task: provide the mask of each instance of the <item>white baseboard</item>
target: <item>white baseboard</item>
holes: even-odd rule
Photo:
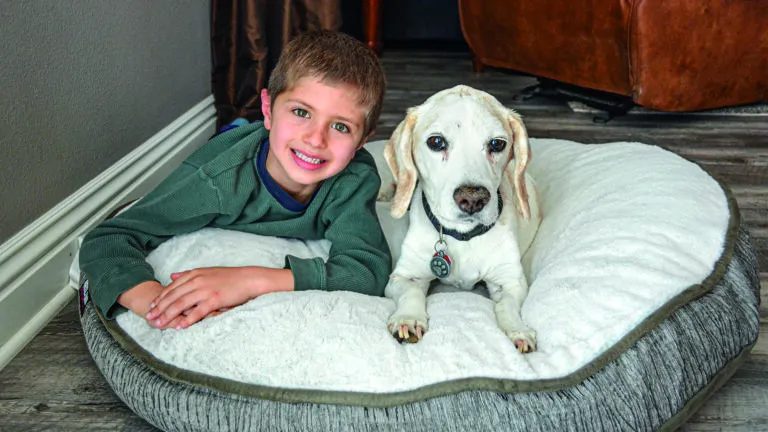
[[[69,267],[79,247],[78,239],[120,205],[145,194],[154,187],[190,154],[208,140],[215,131],[216,115],[212,96],[209,96],[159,132],[0,246],[0,371],[76,294],[68,285]]]

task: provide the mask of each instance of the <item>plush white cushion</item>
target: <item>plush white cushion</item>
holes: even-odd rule
[[[730,215],[726,198],[718,183],[695,165],[663,149],[636,143],[586,145],[562,140],[532,139],[533,159],[529,169],[539,185],[544,218],[535,241],[524,260],[532,283],[521,315],[537,333],[538,352],[521,355],[497,327],[491,303],[485,296],[464,292],[441,292],[428,297],[430,330],[419,344],[399,345],[386,330],[386,320],[395,307],[391,300],[346,292],[306,292],[269,294],[182,331],[151,329],[141,317],[129,312],[118,315],[118,325],[158,359],[181,368],[249,383],[280,387],[388,393],[412,389],[435,383],[470,377],[488,377],[527,380],[563,377],[580,369],[614,344],[675,295],[708,277],[720,256]],[[207,229],[168,241],[148,257],[160,281],[167,284],[171,272],[213,265],[251,265],[282,266],[286,252],[302,256],[327,256],[327,242],[308,242],[263,237],[221,230]],[[379,203],[379,215],[394,246],[402,239],[403,225],[389,219],[387,203]],[[371,150],[380,148],[381,143],[371,143]]]

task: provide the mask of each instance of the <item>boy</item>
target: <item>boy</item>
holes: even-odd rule
[[[80,252],[80,266],[89,281],[92,299],[106,317],[113,319],[120,305],[144,317],[156,328],[185,328],[206,317],[214,315],[268,292],[315,289],[324,290],[347,290],[382,296],[391,268],[391,256],[376,215],[375,202],[380,182],[372,156],[361,147],[372,133],[379,116],[385,88],[384,76],[377,59],[361,42],[341,33],[322,31],[302,34],[286,46],[261,98],[264,121],[236,128],[218,135],[194,153],[158,187],[119,216],[103,222],[86,236]],[[285,268],[245,267],[202,268],[171,275],[172,283],[165,287],[154,279],[152,268],[144,261],[148,252],[173,236],[205,227],[218,227],[265,235],[311,239],[327,238],[332,244],[328,261],[287,256]]]

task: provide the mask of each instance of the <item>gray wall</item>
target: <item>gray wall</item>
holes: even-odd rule
[[[210,94],[209,2],[197,0],[3,0],[0,10],[0,245],[9,238]]]

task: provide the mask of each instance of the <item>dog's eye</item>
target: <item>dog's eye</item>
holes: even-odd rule
[[[503,151],[508,143],[504,140],[500,139],[493,139],[489,141],[488,146],[489,151],[493,153],[497,153]]]
[[[443,151],[447,149],[448,145],[447,141],[443,137],[439,136],[430,136],[426,142],[429,148],[433,151]]]

